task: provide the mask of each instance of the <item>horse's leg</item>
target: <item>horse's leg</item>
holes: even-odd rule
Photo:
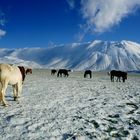
[[[110,76],[111,82],[114,82],[114,76],[112,75]]]
[[[5,93],[8,85],[8,81],[6,80],[5,80],[1,82],[2,87],[1,94],[1,100],[4,106],[8,106],[8,104],[5,99]]]
[[[1,93],[2,89],[0,87],[0,103],[2,100],[2,91]]]
[[[17,96],[18,89],[17,84],[15,85],[13,85],[13,91],[14,101],[16,101],[18,94]]]
[[[121,77],[119,77],[119,82],[121,82]]]
[[[90,74],[90,78],[92,78],[92,74]]]
[[[115,76],[112,77],[113,83],[114,81]]]
[[[22,86],[23,86],[22,82],[19,82],[17,85],[17,96],[15,97],[20,97],[22,90]]]
[[[117,77],[116,82],[118,82],[119,77]]]
[[[122,78],[123,82],[125,82],[125,78],[123,76]]]
[[[0,89],[0,103],[2,100],[2,93]]]
[[[84,78],[86,78],[86,74],[84,74]]]
[[[0,81],[0,103],[2,100],[2,91],[1,93],[2,90],[2,86]]]

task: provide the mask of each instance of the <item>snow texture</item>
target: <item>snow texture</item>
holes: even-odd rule
[[[70,76],[68,78],[53,76],[52,77],[49,70],[37,69],[33,69],[33,74],[27,75],[23,88],[23,92],[20,99],[17,101],[13,101],[12,93],[12,88],[9,86],[6,92],[6,100],[12,105],[8,107],[0,106],[0,140],[44,140],[106,140],[104,139],[113,140],[138,140],[140,137],[140,74],[128,74],[128,78],[125,83],[119,82],[111,82],[109,77],[106,73],[100,72],[93,72],[93,79],[83,77],[84,73],[76,71],[70,72]]]
[[[126,41],[124,40],[120,42],[114,41],[106,41],[94,40],[96,41],[85,43],[76,43],[64,45],[63,44],[61,45],[53,46],[45,48],[34,48],[12,49],[0,49],[0,63],[12,63],[20,65],[29,66],[33,68],[54,68],[58,69],[61,68],[65,68],[77,70],[81,70],[90,69],[96,71],[110,70],[114,69],[126,71],[140,71],[140,44],[134,43],[136,42]]]

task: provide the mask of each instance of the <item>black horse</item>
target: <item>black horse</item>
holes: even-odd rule
[[[64,77],[68,77],[69,76],[68,72],[70,71],[66,69],[59,69],[57,75],[58,78],[60,76],[61,78],[63,74]]]
[[[89,75],[91,79],[92,77],[92,71],[90,70],[86,70],[84,73],[84,78],[88,77],[86,76]]]
[[[112,70],[110,73],[110,78],[112,82],[114,82],[114,78],[116,75],[117,79],[118,82],[118,79],[120,83],[121,81],[121,77],[122,79],[122,80],[124,83],[127,78],[127,72],[120,71]]]
[[[57,71],[58,70],[52,69],[51,71],[51,75],[55,75],[55,74]]]

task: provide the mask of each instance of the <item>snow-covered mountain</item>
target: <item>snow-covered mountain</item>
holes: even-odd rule
[[[115,41],[106,41],[94,40],[96,41],[85,43],[76,43],[64,45],[59,45],[51,47],[43,48],[32,48],[10,49],[5,49],[7,48],[0,49],[0,63],[12,63],[20,65],[29,66],[35,68],[65,68],[79,70],[89,69],[98,71],[101,70],[108,70],[115,69],[131,71],[134,70],[140,70],[140,44],[134,43],[136,42],[127,41],[123,41],[119,42]]]

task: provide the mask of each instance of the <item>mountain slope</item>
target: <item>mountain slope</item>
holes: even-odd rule
[[[128,70],[140,70],[140,44],[139,44],[129,41],[114,42],[114,41],[108,42],[110,41],[106,41],[94,40],[96,41],[85,43],[76,43],[65,45],[61,45],[52,47],[44,48],[34,48],[12,49],[0,49],[0,63],[12,63],[38,68],[66,68],[80,70],[88,69],[95,70],[109,70],[113,69]]]

